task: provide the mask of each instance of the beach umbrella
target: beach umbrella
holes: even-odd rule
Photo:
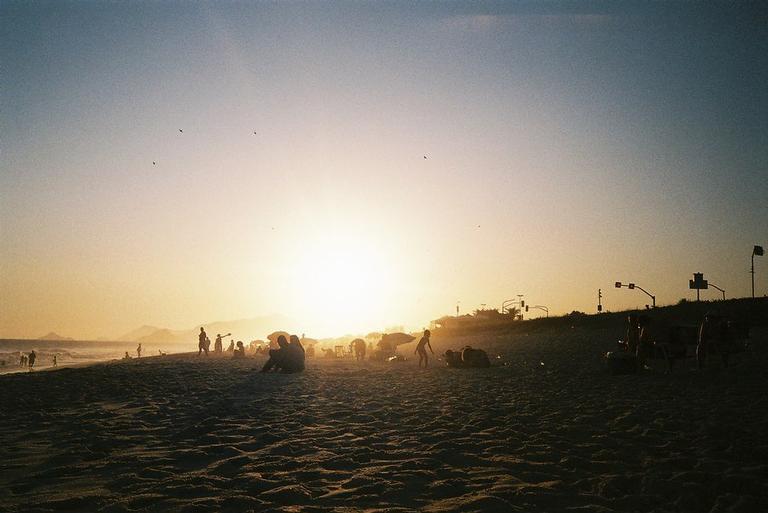
[[[270,342],[270,346],[273,348],[277,348],[277,341],[278,337],[282,335],[286,338],[286,341],[288,341],[290,337],[289,333],[288,333],[284,331],[276,331],[267,336],[267,338]]]
[[[381,341],[385,343],[390,344],[394,347],[412,342],[417,337],[404,333],[394,333],[390,334],[383,334]]]

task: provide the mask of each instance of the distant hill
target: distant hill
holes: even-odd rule
[[[147,345],[169,344],[173,344],[184,341],[176,336],[171,330],[165,329],[157,329],[152,333],[136,340],[138,342]]]
[[[144,325],[120,336],[115,340],[124,341],[137,341],[142,338],[150,335],[161,329],[154,326]]]
[[[75,339],[61,336],[54,332],[51,332],[47,334],[46,335],[39,338],[36,340],[57,341],[72,341]]]
[[[190,343],[196,345],[200,326],[204,327],[210,339],[214,340],[217,333],[223,334],[231,333],[236,340],[242,340],[246,342],[256,339],[264,339],[266,335],[277,330],[289,330],[295,327],[295,323],[285,316],[279,315],[267,316],[229,321],[218,321],[202,324],[186,330],[174,330],[146,325],[126,333],[117,340],[139,342],[150,345],[185,343]]]

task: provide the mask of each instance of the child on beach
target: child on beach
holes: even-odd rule
[[[139,343],[137,349],[136,348],[137,353],[137,357],[140,358],[141,358],[141,355],[142,347],[141,343]]]
[[[433,350],[430,343],[430,332],[428,329],[424,331],[423,337],[419,341],[415,350],[414,353],[419,355],[419,368],[421,368],[422,360],[424,363],[424,368],[427,368],[428,362],[428,356],[426,351],[425,346],[428,346],[431,353],[434,354]]]

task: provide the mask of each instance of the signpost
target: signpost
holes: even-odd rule
[[[695,289],[697,292],[697,301],[700,301],[700,290],[704,289],[708,289],[708,281],[703,278],[703,273],[693,273],[693,279],[689,281],[689,289]]]

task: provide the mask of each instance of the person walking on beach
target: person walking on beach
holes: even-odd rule
[[[29,355],[28,359],[29,363],[29,370],[32,371],[32,369],[35,363],[36,359],[36,353],[33,349]]]
[[[430,332],[428,329],[424,331],[423,337],[419,341],[415,350],[414,353],[419,355],[419,368],[421,368],[422,360],[424,363],[424,367],[426,370],[428,363],[428,356],[426,351],[425,346],[429,347],[430,352],[434,354],[433,350],[430,343]]]
[[[143,344],[139,343],[136,350],[137,352],[137,357],[140,358],[141,358],[142,345]]]
[[[201,326],[199,336],[199,348],[198,357],[204,351],[206,356],[208,356],[209,347],[210,341],[203,327]]]

